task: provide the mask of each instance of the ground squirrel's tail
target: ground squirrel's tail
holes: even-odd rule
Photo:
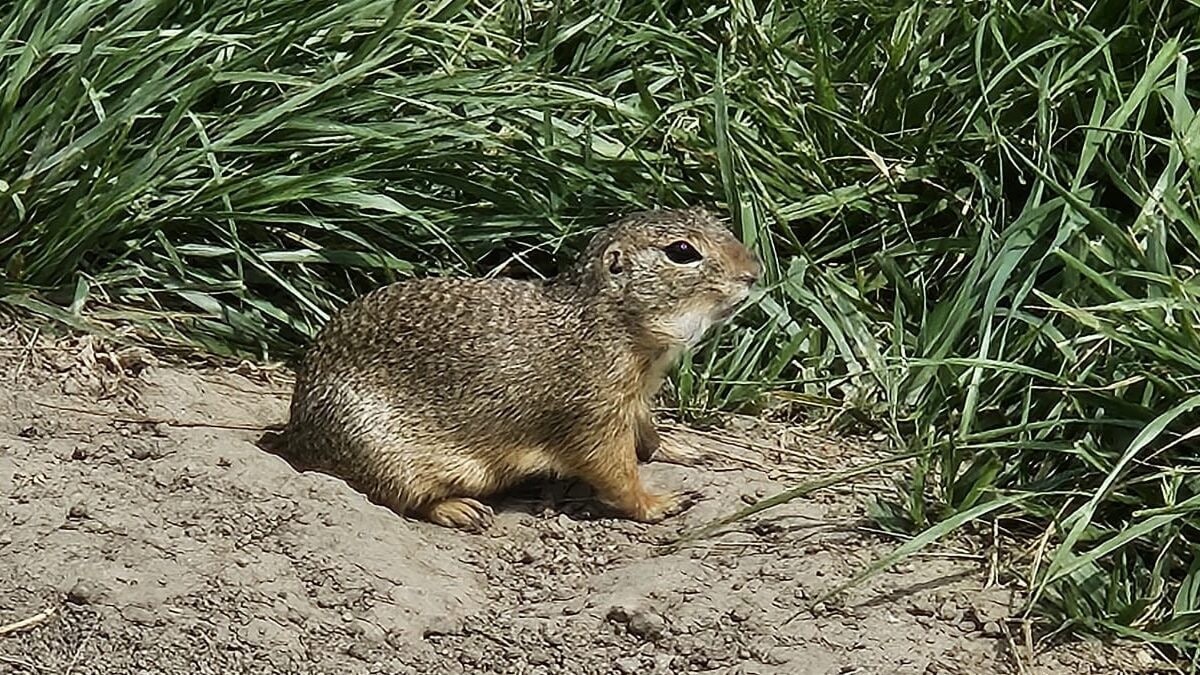
[[[268,427],[256,442],[257,447],[284,460],[296,470],[302,472],[318,468],[309,461],[305,461],[296,450],[291,435],[289,425],[285,423],[279,423]]]
[[[256,445],[265,451],[275,454],[279,454],[286,450],[287,438],[287,423],[278,423],[264,427],[264,432],[256,442]]]

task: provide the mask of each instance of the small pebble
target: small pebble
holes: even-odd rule
[[[615,660],[615,666],[619,672],[626,675],[633,675],[641,673],[641,665],[640,660],[634,657],[625,657]]]
[[[87,459],[89,455],[87,447],[83,445],[79,445],[74,448],[72,452],[72,459],[77,460],[82,460]]]
[[[654,641],[662,637],[666,629],[666,623],[663,617],[655,613],[647,611],[639,611],[629,617],[627,628],[631,634],[644,639]]]
[[[917,598],[908,608],[908,612],[916,616],[933,616],[936,612],[936,608],[930,599],[926,598]]]
[[[130,449],[129,455],[132,459],[139,460],[144,460],[150,458],[152,453],[149,447],[140,444]]]
[[[948,622],[957,622],[961,616],[961,612],[958,607],[948,600],[940,606],[937,611],[937,616],[942,620]]]
[[[999,637],[1003,635],[1003,632],[998,622],[992,621],[987,621],[983,627],[983,633],[990,637]]]
[[[611,607],[610,607],[606,614],[606,620],[617,623],[627,623],[630,619],[630,612],[623,606],[616,605]]]
[[[136,606],[131,606],[124,609],[121,613],[124,618],[133,623],[146,626],[150,626],[156,624],[156,617],[152,612],[144,608]]]
[[[78,581],[67,593],[66,599],[69,603],[80,605],[85,605],[90,603],[96,599],[96,593],[91,585],[83,581]]]
[[[72,519],[84,519],[88,517],[89,513],[86,503],[81,502],[71,505],[68,511],[68,517]]]
[[[363,661],[371,661],[372,659],[370,648],[368,645],[362,642],[356,642],[347,649],[347,654],[356,659]]]

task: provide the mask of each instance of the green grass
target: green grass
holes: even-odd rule
[[[918,543],[987,517],[1014,543],[1046,543],[1045,554],[1013,558],[1010,571],[1035,588],[1038,615],[1087,632],[1150,639],[1194,655],[1200,612],[1200,463],[1195,436],[1200,426],[1200,208],[1200,131],[1196,1],[1086,0],[1081,3],[874,1],[688,3],[659,1],[562,3],[250,0],[218,9],[214,3],[17,0],[0,4],[0,250],[6,300],[76,321],[131,320],[169,340],[190,340],[214,351],[274,358],[293,354],[338,305],[372,285],[416,274],[547,273],[611,215],[639,207],[716,202],[766,260],[771,285],[750,309],[680,368],[673,390],[682,410],[761,409],[774,393],[887,429],[901,451],[917,453],[911,477],[874,511],[886,526],[924,533]]]

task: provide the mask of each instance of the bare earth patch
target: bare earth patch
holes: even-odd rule
[[[987,587],[982,564],[969,556],[929,555],[882,574],[835,603],[810,609],[811,600],[860,571],[891,545],[862,529],[862,499],[851,490],[829,491],[772,510],[718,537],[669,552],[660,543],[794,483],[795,478],[846,469],[860,450],[804,434],[774,434],[771,445],[747,440],[693,468],[655,462],[642,469],[654,487],[700,489],[708,498],[683,516],[653,527],[609,518],[593,507],[581,485],[533,486],[499,503],[496,527],[478,537],[399,517],[327,475],[299,472],[256,446],[256,430],[132,422],[140,417],[252,427],[285,418],[287,381],[212,369],[146,365],[138,354],[103,351],[87,338],[53,344],[14,330],[0,340],[0,656],[0,672],[17,674],[218,673],[661,673],[706,672],[825,674],[1046,673],[1148,672],[1149,655],[1141,650],[1078,643],[1025,654],[1021,632],[1005,623],[1013,601],[1005,588]],[[703,445],[712,438],[676,428],[664,442]]]

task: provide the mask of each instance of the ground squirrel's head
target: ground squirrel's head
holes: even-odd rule
[[[763,271],[759,260],[710,212],[700,208],[638,212],[616,221],[595,236],[566,278],[615,308],[627,325],[662,347],[691,346],[697,343],[713,325],[728,318],[747,297]]]

